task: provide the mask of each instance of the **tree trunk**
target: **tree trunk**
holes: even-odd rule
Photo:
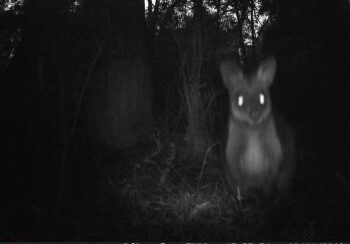
[[[252,46],[253,58],[253,64],[257,63],[256,62],[256,52],[255,35],[254,18],[254,13],[255,7],[254,0],[251,0],[251,13],[250,11],[251,17],[250,23],[251,29]]]
[[[204,49],[203,44],[202,24],[203,2],[202,0],[196,0],[194,3],[194,20],[193,24],[194,32],[192,38],[189,52],[190,56],[183,55],[184,58],[182,68],[184,87],[184,95],[186,100],[188,123],[186,131],[186,140],[189,144],[189,151],[192,159],[197,159],[203,157],[208,147],[208,136],[206,122],[206,113],[202,99],[201,90],[200,92],[202,78],[201,76],[202,70]]]
[[[220,16],[221,4],[221,0],[217,0],[216,3],[217,14],[216,15],[216,24],[217,30],[219,33],[220,27],[220,22],[221,14]]]
[[[234,9],[237,19],[237,23],[239,31],[239,35],[240,49],[241,49],[239,53],[241,55],[239,55],[242,63],[246,63],[246,48],[244,43],[243,30],[244,18],[245,14],[242,10],[240,14],[240,9],[238,4],[237,1],[234,1]]]
[[[109,1],[105,6],[105,10],[112,9],[112,23],[109,50],[105,57],[107,61],[108,65],[102,68],[98,74],[98,76],[89,87],[89,96],[87,100],[88,124],[93,136],[100,142],[108,145],[116,149],[128,147],[136,144],[146,137],[150,131],[152,124],[151,93],[151,86],[149,78],[149,71],[146,59],[146,28],[144,16],[144,4],[142,0],[124,0],[122,1]]]

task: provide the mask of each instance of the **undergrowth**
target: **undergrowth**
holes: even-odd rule
[[[234,195],[226,184],[222,172],[221,166],[216,157],[207,157],[196,165],[183,160],[179,161],[177,154],[177,144],[173,141],[164,141],[158,136],[153,136],[153,146],[150,150],[137,158],[126,177],[117,179],[110,175],[105,176],[113,194],[119,194],[121,198],[129,204],[132,215],[132,225],[135,230],[142,230],[140,238],[144,240],[245,240],[268,240],[279,235],[273,231],[275,227],[273,222],[283,207],[277,199],[266,204],[242,200]]]

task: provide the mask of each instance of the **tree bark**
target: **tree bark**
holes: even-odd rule
[[[186,102],[187,110],[188,125],[186,129],[186,140],[189,144],[189,153],[193,160],[198,159],[203,157],[208,147],[208,133],[206,123],[206,113],[202,99],[201,89],[203,57],[204,52],[203,41],[202,24],[203,4],[203,0],[195,0],[193,10],[194,10],[193,25],[194,29],[189,50],[187,50],[190,55],[185,55],[182,53],[183,59],[182,67],[184,94]]]
[[[251,18],[250,22],[251,30],[252,46],[253,56],[253,62],[255,65],[256,61],[256,54],[255,35],[254,19],[254,15],[255,5],[254,0],[251,0],[251,7],[250,5],[251,9],[250,16]]]
[[[97,77],[90,86],[89,91],[89,96],[87,100],[88,120],[88,124],[94,137],[100,142],[108,145],[116,149],[128,147],[136,144],[144,139],[150,131],[152,125],[151,90],[151,86],[149,78],[149,71],[146,56],[146,28],[144,16],[144,4],[142,0],[130,0],[116,1],[110,0],[105,6],[105,10],[112,9],[112,21],[110,41],[108,52],[104,58],[108,64],[100,69]]]
[[[236,15],[237,19],[237,23],[239,31],[240,46],[241,50],[240,55],[241,61],[242,63],[246,63],[246,48],[244,42],[243,31],[243,27],[245,16],[245,9],[240,9],[239,4],[237,0],[235,0],[234,3],[234,11]]]

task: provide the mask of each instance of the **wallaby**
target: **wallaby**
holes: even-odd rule
[[[272,109],[269,89],[274,79],[276,68],[276,62],[274,58],[269,58],[261,62],[256,71],[249,74],[245,73],[238,64],[232,61],[225,61],[221,63],[220,68],[222,78],[225,86],[229,93],[230,109],[226,144],[225,149],[225,172],[226,178],[230,186],[239,194],[243,196],[247,196],[253,193],[260,192],[265,196],[269,197],[273,195],[277,192],[284,196],[288,193],[295,166],[295,149],[293,133],[289,126],[284,122],[283,118],[276,113]]]

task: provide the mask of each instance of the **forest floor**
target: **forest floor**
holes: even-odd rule
[[[45,210],[45,203],[41,202],[28,203],[6,216],[19,215],[23,218],[22,223],[4,220],[0,221],[0,228],[3,240],[20,241],[56,240],[89,241],[106,240],[125,241],[263,241],[274,240],[305,241],[339,241],[350,240],[350,234],[347,222],[350,216],[349,183],[346,178],[347,173],[314,166],[332,164],[326,160],[335,160],[322,155],[323,147],[315,150],[312,141],[304,141],[302,151],[299,156],[294,188],[289,200],[282,202],[277,199],[263,203],[252,201],[238,200],[226,185],[218,159],[214,157],[205,158],[200,164],[192,164],[185,160],[178,160],[176,156],[177,144],[161,142],[159,138],[155,138],[146,144],[128,149],[117,154],[105,148],[78,147],[70,157],[70,168],[61,206],[55,213]]]

